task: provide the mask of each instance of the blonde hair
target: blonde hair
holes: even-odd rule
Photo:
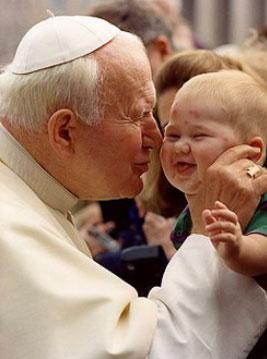
[[[256,48],[253,48],[249,49],[245,49],[241,52],[239,56],[240,60],[241,60],[246,63],[253,68],[254,71],[267,83],[267,52],[265,48],[265,50]]]
[[[267,141],[267,88],[253,78],[249,75],[243,72],[235,70],[223,70],[218,72],[198,75],[187,82],[179,91],[179,95],[186,96],[193,100],[194,96],[201,96],[205,95],[208,100],[209,96],[219,102],[225,114],[223,121],[227,122],[246,140],[257,135],[261,136],[266,143]]]
[[[239,52],[236,56],[242,61],[246,63],[267,83],[267,39],[266,34],[267,36],[267,30],[266,26],[264,26],[258,30],[254,29],[250,29],[249,36],[245,40],[239,47]]]
[[[11,125],[36,132],[40,131],[52,114],[60,108],[70,108],[76,115],[76,116],[86,123],[91,124],[99,120],[101,114],[98,101],[99,95],[99,71],[97,61],[93,56],[89,57],[83,57],[68,63],[34,72],[26,75],[17,75],[10,72],[8,66],[0,76],[0,119],[7,117]]]

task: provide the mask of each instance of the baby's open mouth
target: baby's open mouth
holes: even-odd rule
[[[178,162],[176,165],[179,172],[182,173],[186,173],[190,171],[196,167],[196,165],[192,163],[184,162]]]

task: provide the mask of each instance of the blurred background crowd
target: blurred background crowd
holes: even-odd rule
[[[181,10],[183,15],[194,31],[203,41],[207,47],[211,48],[219,46],[226,43],[241,43],[247,36],[250,27],[257,28],[267,22],[267,0],[172,0]],[[0,44],[1,48],[0,59],[0,63],[4,63],[10,61],[14,51],[22,35],[34,24],[47,16],[46,9],[48,8],[57,15],[64,14],[84,14],[88,12],[90,7],[105,1],[102,0],[8,0],[0,0],[1,11],[0,34]]]

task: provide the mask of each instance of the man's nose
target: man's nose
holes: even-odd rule
[[[160,148],[160,147],[162,143],[162,136],[159,129],[157,124],[154,118],[149,119],[151,120],[146,121],[146,122],[143,127],[143,145],[144,147],[155,148]]]

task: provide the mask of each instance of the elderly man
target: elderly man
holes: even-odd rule
[[[141,43],[135,36],[121,31],[103,20],[87,17],[63,17],[50,18],[34,26],[23,38],[12,62],[0,76],[0,111],[2,124],[0,132],[0,209],[1,213],[0,254],[1,287],[0,306],[0,358],[77,359],[123,358],[128,359],[157,358],[244,358],[262,332],[267,320],[267,304],[265,292],[251,279],[235,274],[223,266],[206,237],[192,234],[168,265],[161,287],[153,289],[148,298],[138,298],[135,290],[93,261],[88,250],[73,226],[69,209],[80,199],[100,199],[135,196],[142,188],[141,175],[147,170],[150,150],[162,143],[152,115],[155,95],[148,61]],[[231,151],[210,169],[208,178],[196,199],[208,207],[217,197],[228,203],[235,198],[239,215],[245,223],[259,201],[261,191],[266,189],[266,174],[251,179],[244,170],[250,162],[247,158],[255,152],[246,146]],[[230,183],[232,187],[214,186],[212,178],[219,174],[223,182]],[[200,221],[195,230],[199,234],[202,230]],[[238,172],[243,181],[235,179]]]

